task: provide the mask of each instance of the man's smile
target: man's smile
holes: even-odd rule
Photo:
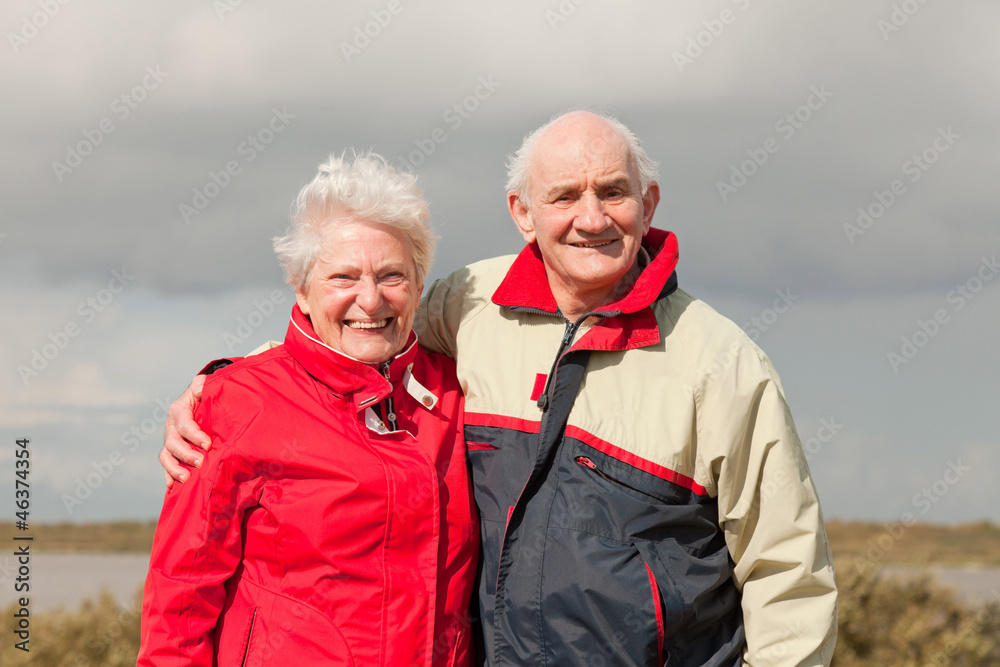
[[[618,239],[611,239],[609,240],[605,240],[589,242],[580,242],[570,243],[570,245],[574,247],[585,248],[596,248],[605,246],[610,244],[616,241]]]

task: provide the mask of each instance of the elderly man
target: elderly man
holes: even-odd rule
[[[676,287],[676,237],[650,226],[660,196],[654,167],[632,132],[616,120],[584,112],[570,112],[528,135],[510,166],[508,209],[528,244],[518,256],[482,261],[432,285],[415,322],[423,346],[454,356],[466,398],[466,438],[482,529],[482,563],[478,584],[481,657],[489,665],[826,665],[831,659],[836,636],[836,594],[831,559],[818,501],[778,377],[767,358],[736,325]],[[202,437],[187,419],[176,419],[192,400],[189,392],[175,406],[171,420],[190,440]],[[183,444],[170,423],[167,448],[189,461],[196,455]],[[160,458],[175,477],[181,470],[166,451]]]

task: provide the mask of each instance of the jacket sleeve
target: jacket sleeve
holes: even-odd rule
[[[458,360],[461,367],[460,352],[461,342],[460,327],[483,312],[491,305],[493,293],[502,281],[515,257],[505,256],[475,263],[455,271],[446,278],[435,281],[426,292],[417,311],[413,326],[422,347],[428,350],[441,353]]]
[[[461,317],[461,288],[457,284],[456,273],[447,278],[436,280],[426,292],[419,306],[414,320],[413,329],[417,333],[420,345],[427,350],[440,353],[455,358],[457,332]]]
[[[222,407],[216,389],[219,382],[205,388],[205,396],[196,412],[196,420],[212,438],[213,448],[205,455],[203,467],[193,471],[188,482],[174,485],[167,492],[157,527],[145,586],[141,625],[141,645],[137,664],[141,666],[212,665],[216,626],[226,599],[225,581],[235,572],[241,557],[241,531],[244,512],[257,503],[259,492],[257,478],[232,445],[234,426]]]
[[[703,384],[701,398],[708,418],[699,422],[699,440],[718,443],[722,449],[711,463],[717,481],[719,517],[734,564],[734,578],[741,591],[747,647],[744,659],[751,667],[830,665],[837,635],[836,592],[832,560],[818,499],[779,379],[766,356],[748,340],[727,372]]]

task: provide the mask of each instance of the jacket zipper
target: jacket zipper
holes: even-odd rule
[[[539,398],[536,405],[545,413],[549,404],[556,385],[555,378],[559,362],[565,352],[571,345],[578,329],[587,316],[579,318],[576,323],[566,321],[566,328],[548,377],[545,390]]]
[[[388,424],[390,432],[398,430],[398,426],[394,409],[394,402],[391,394],[385,398],[383,402],[385,406],[385,414],[384,419]],[[390,373],[390,363],[387,361],[380,364],[379,368],[380,372],[387,381],[390,381],[391,388]]]
[[[657,498],[646,492],[636,488],[616,478],[609,475],[599,468],[590,458],[583,456],[578,456],[573,460],[577,463],[592,470],[597,474],[607,480],[614,485],[620,486],[631,490],[651,498]]]
[[[252,640],[256,616],[259,609],[258,607],[254,607],[250,622],[249,628],[248,628],[246,644],[243,659],[240,664],[240,667],[245,667],[248,658]]]

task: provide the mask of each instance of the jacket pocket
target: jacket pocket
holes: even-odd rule
[[[524,480],[528,475],[535,457],[527,455],[538,435],[500,427],[465,425],[464,433],[477,508],[482,518],[488,521],[502,522],[506,521],[507,509],[515,503]]]
[[[573,460],[579,465],[590,470],[594,476],[600,477],[614,487],[625,492],[629,495],[653,504],[685,504],[689,501],[686,491],[667,481],[628,465],[615,462],[610,457],[593,454],[576,455]]]
[[[657,643],[658,665],[664,665],[665,655],[664,649],[665,631],[663,616],[662,599],[657,582],[648,564],[644,564],[648,575],[650,583],[652,603],[654,608],[657,630]]]
[[[243,657],[240,663],[240,667],[248,667],[248,657],[249,657],[253,642],[255,624],[260,608],[256,606],[253,606],[246,633],[246,637],[244,643]]]
[[[466,441],[467,450],[471,451],[476,450],[496,450],[499,448],[495,445],[485,443],[470,441]]]

